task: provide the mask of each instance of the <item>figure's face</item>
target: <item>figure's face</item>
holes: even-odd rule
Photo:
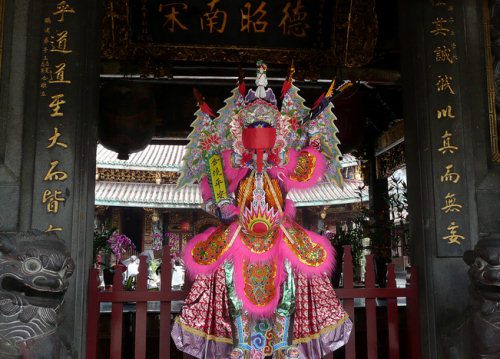
[[[245,148],[251,152],[256,152],[257,156],[257,170],[260,174],[263,168],[264,158],[264,152],[270,150],[274,147],[276,140],[276,129],[272,127],[265,127],[253,126],[244,128],[242,134],[242,141]]]
[[[272,127],[245,127],[242,134],[244,147],[248,150],[258,150],[260,149],[265,150],[269,150],[273,148],[275,144],[276,140],[276,130]]]

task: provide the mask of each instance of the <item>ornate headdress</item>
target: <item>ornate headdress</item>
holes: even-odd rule
[[[281,166],[287,163],[287,153],[290,148],[298,150],[310,146],[323,153],[329,166],[324,178],[342,184],[341,167],[339,161],[341,154],[338,148],[337,128],[334,123],[336,119],[330,99],[334,93],[334,82],[327,93],[320,97],[311,110],[304,105],[304,99],[298,94],[299,90],[293,83],[293,65],[282,89],[282,107],[278,110],[276,96],[270,88],[266,89],[267,83],[266,71],[267,67],[261,60],[257,64],[256,90],[250,90],[246,94],[244,82],[240,81],[239,85],[232,90],[232,95],[225,100],[225,104],[216,117],[200,95],[198,99],[199,110],[195,113],[196,119],[192,124],[193,130],[189,136],[190,140],[183,159],[182,174],[178,182],[178,187],[200,180],[204,174],[210,173],[210,160],[225,150],[232,150],[232,162],[235,167],[252,166],[252,153],[244,144],[243,130],[250,127],[269,127],[275,129],[275,139],[267,160],[272,157],[273,165]],[[335,91],[339,92],[351,84],[348,82]]]

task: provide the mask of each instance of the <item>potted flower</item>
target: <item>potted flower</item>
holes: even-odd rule
[[[107,259],[102,260],[98,260],[98,264],[103,266],[101,268],[102,270],[104,285],[111,285],[113,281],[114,270],[111,265],[111,261],[108,256],[112,253],[116,259],[116,263],[120,263],[122,255],[125,252],[129,249],[135,249],[135,246],[130,239],[125,235],[118,233],[116,229],[106,230],[94,234],[94,251],[97,251],[97,258],[102,258],[103,256]]]
[[[134,244],[129,237],[128,238],[125,234],[121,234],[115,231],[107,241],[106,241],[112,253],[115,255],[117,264],[121,262],[122,255],[128,250],[136,248]]]

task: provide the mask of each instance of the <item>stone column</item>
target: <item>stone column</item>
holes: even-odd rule
[[[100,26],[99,1],[79,1],[19,0],[6,2],[4,44],[1,88],[0,149],[0,196],[6,204],[0,207],[1,231],[22,232],[34,229],[40,231],[37,236],[24,235],[17,241],[29,249],[31,237],[35,249],[42,244],[36,239],[48,235],[46,243],[50,243],[55,235],[64,242],[67,250],[75,263],[66,293],[61,322],[57,331],[62,350],[52,353],[48,347],[29,354],[35,357],[84,357],[85,343],[87,275],[92,259],[96,133],[98,91],[99,31]]]
[[[402,68],[409,205],[411,220],[411,245],[412,263],[418,266],[420,273],[420,284],[422,355],[426,358],[441,358],[447,355],[449,343],[445,340],[456,326],[469,302],[467,267],[462,259],[463,254],[475,246],[486,223],[492,223],[500,210],[500,200],[497,181],[496,191],[488,190],[483,193],[481,187],[497,170],[491,160],[488,136],[489,129],[482,15],[482,2],[470,0],[411,0],[399,2]],[[490,230],[498,230],[500,223],[487,226]],[[468,357],[459,352],[456,357]]]

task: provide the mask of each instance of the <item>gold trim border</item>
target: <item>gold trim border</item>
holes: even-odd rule
[[[489,20],[490,18],[490,14],[488,4],[488,0],[483,0],[483,22],[485,42],[486,73],[487,79],[488,109],[490,133],[490,140],[492,157],[492,161],[495,162],[500,163],[499,134],[497,124],[497,118],[495,105],[496,99],[495,86],[493,76],[494,76],[493,67],[493,62],[491,49],[490,26]]]
[[[212,335],[206,333],[201,330],[193,328],[181,322],[179,316],[177,316],[175,320],[176,323],[184,330],[192,334],[203,338],[207,340],[211,340],[216,342],[220,342],[227,343],[232,345],[233,343],[233,339],[231,338],[220,337]]]
[[[292,342],[293,345],[297,345],[297,344],[309,342],[309,341],[320,338],[320,336],[324,334],[332,331],[335,330],[345,323],[349,318],[349,316],[346,312],[343,317],[336,323],[326,327],[322,328],[319,332],[306,337],[295,339]]]

